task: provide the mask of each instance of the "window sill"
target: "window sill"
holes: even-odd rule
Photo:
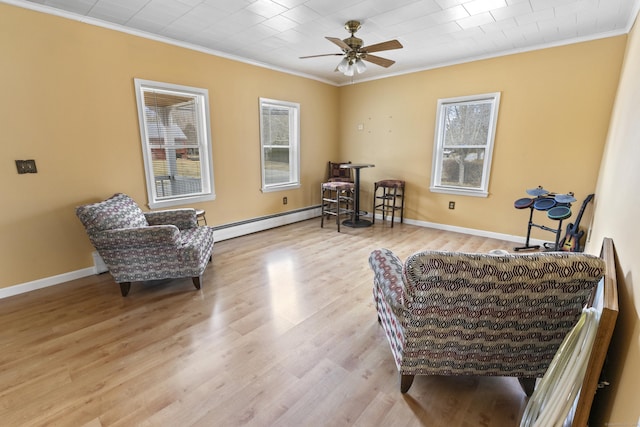
[[[288,190],[300,188],[302,184],[298,183],[293,183],[295,184],[290,184],[275,186],[264,187],[260,190],[264,193],[265,193]]]
[[[161,209],[173,207],[178,206],[188,205],[201,202],[215,200],[216,196],[215,194],[206,194],[202,195],[192,196],[182,198],[178,198],[167,200],[162,200],[153,202],[149,200],[148,207],[151,209]]]
[[[434,187],[430,187],[430,191],[436,193],[450,194],[466,196],[481,197],[488,197],[488,192],[484,190],[475,190],[458,188],[450,187]]]

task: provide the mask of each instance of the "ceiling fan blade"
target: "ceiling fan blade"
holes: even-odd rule
[[[397,40],[388,40],[390,41],[383,42],[376,44],[364,47],[360,50],[368,53],[369,52],[376,52],[388,50],[397,49],[403,48],[403,45]]]
[[[394,64],[396,62],[395,61],[384,58],[378,56],[367,54],[368,55],[363,55],[362,58],[364,60],[375,64],[386,68]]]
[[[324,37],[328,40],[332,42],[338,46],[346,52],[346,51],[350,51],[352,50],[350,46],[348,45],[342,40],[338,38],[332,37]]]
[[[319,57],[330,56],[342,56],[345,54],[343,53],[332,53],[330,54],[323,54],[307,56],[299,57],[299,59],[303,59]]]

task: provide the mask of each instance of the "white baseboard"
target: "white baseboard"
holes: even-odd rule
[[[501,240],[509,241],[523,245],[525,244],[526,237],[494,232],[448,225],[423,221],[412,220],[404,218],[404,222],[408,224],[424,227],[467,234],[477,236]],[[530,238],[529,245],[540,245],[541,247],[548,241]],[[395,222],[400,222],[397,217]]]
[[[33,281],[4,288],[0,288],[0,299],[9,297],[28,292],[56,285],[95,274],[96,274],[95,267],[91,267],[74,271]]]
[[[285,214],[266,217],[214,227],[214,240],[217,242],[273,228],[298,222],[320,216],[320,207],[290,212]]]
[[[237,223],[233,223],[214,227],[214,241],[221,241],[313,218],[320,216],[320,206],[277,215],[249,220]],[[103,260],[96,258],[97,252],[94,256],[95,266],[37,280],[0,289],[0,299],[63,283],[102,272],[107,270],[100,266]],[[524,237],[467,228],[429,222],[413,220],[404,218],[404,222],[411,225],[448,231],[514,242],[524,244]],[[544,241],[530,238],[530,245],[543,245]],[[376,219],[382,219],[381,215],[376,215]],[[395,218],[395,222],[399,222],[399,218]]]

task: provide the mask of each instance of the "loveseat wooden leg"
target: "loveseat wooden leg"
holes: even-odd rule
[[[407,393],[410,388],[413,382],[415,376],[413,375],[406,375],[400,374],[400,387],[401,393]]]
[[[518,378],[519,381],[522,388],[526,394],[526,395],[530,397],[533,393],[535,389],[536,382],[536,378]]]
[[[131,284],[131,282],[121,282],[119,284],[122,296],[125,297],[129,292]]]
[[[196,289],[201,289],[201,276],[195,276],[191,278]]]

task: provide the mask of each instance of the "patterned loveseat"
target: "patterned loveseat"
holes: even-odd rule
[[[427,251],[412,254],[404,263],[388,249],[377,249],[370,254],[369,262],[374,274],[373,292],[379,320],[385,332],[399,372],[401,393],[408,392],[415,375],[453,375],[510,376],[519,378],[527,394],[532,393],[536,378],[543,376],[563,339],[580,317],[583,308],[605,271],[603,259],[580,253],[556,252],[520,254],[480,254]]]
[[[201,276],[211,258],[214,244],[213,228],[205,226],[198,226],[195,209],[178,209],[144,213],[135,202],[127,195],[119,193],[104,201],[77,207],[76,214],[85,227],[91,242],[103,259],[115,281],[119,283],[122,295],[127,296],[132,281],[141,281],[172,278],[192,277],[195,288],[200,289]]]

